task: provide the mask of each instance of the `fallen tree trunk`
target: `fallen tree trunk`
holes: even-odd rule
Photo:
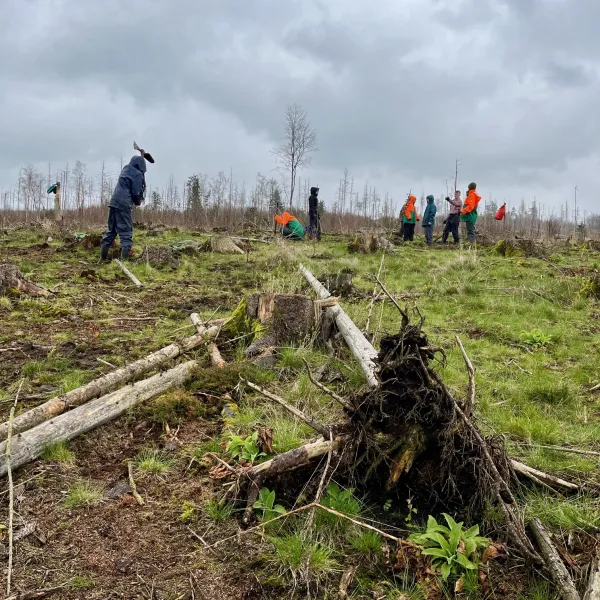
[[[559,590],[563,600],[581,600],[570,575],[562,561],[557,551],[538,518],[534,518],[530,523],[530,527],[539,548],[540,552],[544,559],[549,573],[552,579]]]
[[[373,388],[378,387],[379,383],[375,375],[376,361],[378,354],[377,350],[371,345],[351,319],[339,305],[327,308],[326,312],[334,317],[337,326],[344,338],[355,358],[359,363],[367,379],[369,386]],[[304,266],[300,265],[300,269],[306,279],[320,299],[328,299],[331,295],[329,292]]]
[[[48,444],[72,439],[106,423],[118,417],[137,404],[163,393],[173,387],[183,384],[190,376],[197,365],[197,361],[189,361],[171,369],[96,399],[55,418],[47,421],[13,438],[11,449],[11,467],[15,469],[38,458]],[[7,475],[7,466],[5,454],[6,441],[0,444],[0,476]]]
[[[549,487],[556,486],[575,491],[579,490],[579,486],[573,483],[567,481],[560,478],[538,470],[518,461],[511,459],[511,464],[515,472],[519,473],[530,478],[538,483],[541,482]]]
[[[105,394],[119,386],[128,383],[141,375],[161,366],[184,353],[201,345],[208,339],[214,338],[220,330],[220,326],[214,326],[202,332],[184,339],[180,344],[174,343],[128,365],[94,380],[83,386],[48,401],[19,415],[14,419],[13,428],[14,435],[32,428],[47,420],[64,412],[69,408],[79,406],[98,396]],[[6,440],[8,431],[8,422],[0,424],[0,441]]]

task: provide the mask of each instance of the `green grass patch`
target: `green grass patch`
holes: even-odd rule
[[[568,532],[577,529],[589,532],[597,532],[600,528],[600,499],[584,495],[568,498],[556,498],[540,491],[531,491],[525,498],[525,512],[526,518],[538,517],[545,526],[552,528],[558,528]]]
[[[175,460],[165,452],[155,449],[144,449],[138,453],[135,459],[135,464],[138,470],[150,475],[156,475],[165,473],[171,470],[175,464]]]
[[[98,502],[102,499],[104,492],[103,487],[98,484],[88,480],[81,480],[73,483],[64,499],[63,503],[66,508],[74,508],[86,505],[94,504]]]
[[[41,456],[42,460],[50,462],[56,462],[68,464],[73,464],[75,461],[75,455],[68,447],[68,442],[64,441],[58,441],[45,446]]]

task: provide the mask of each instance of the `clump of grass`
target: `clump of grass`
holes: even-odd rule
[[[187,391],[182,389],[177,389],[161,395],[146,406],[144,412],[150,415],[154,421],[161,424],[165,423],[176,424],[188,419],[193,419],[201,416],[205,416],[206,412],[205,406]]]
[[[10,298],[9,298],[5,296],[0,296],[0,309],[4,311],[11,311],[13,307]]]
[[[550,585],[548,581],[544,579],[535,579],[530,583],[527,595],[519,595],[519,600],[547,600],[553,597],[551,592]]]
[[[164,473],[168,471],[173,467],[175,463],[174,459],[164,452],[156,449],[146,449],[139,452],[135,460],[135,464],[139,470],[149,474],[155,475]]]
[[[365,530],[361,530],[350,536],[349,541],[351,546],[360,553],[368,557],[379,557],[382,553],[382,541],[380,536],[373,531]]]
[[[202,444],[193,450],[192,455],[197,460],[201,460],[206,453],[220,453],[222,450],[221,446],[218,440],[213,439],[209,441]]]
[[[320,363],[322,358],[320,355],[310,348],[304,346],[297,348],[290,347],[282,348],[278,353],[278,366],[285,372],[298,372],[305,369],[304,359],[308,362],[309,365],[314,366]]]
[[[73,464],[75,461],[75,455],[68,447],[68,443],[65,441],[58,441],[49,444],[44,447],[41,456],[43,460],[50,462],[56,462],[68,464]]]
[[[550,405],[555,406],[570,404],[573,402],[574,398],[573,390],[564,382],[557,385],[549,384],[536,385],[527,390],[525,395],[527,400],[531,402],[539,402]]]
[[[197,517],[197,505],[192,502],[186,501],[182,503],[181,512],[179,516],[182,521],[187,522],[194,521]]]
[[[302,577],[317,582],[339,570],[339,566],[333,555],[333,550],[324,544],[310,540],[304,540],[300,532],[295,532],[286,535],[268,538],[274,549],[272,554],[265,556],[266,562],[275,568],[279,576],[289,578],[295,581]]]
[[[94,580],[90,577],[85,575],[76,575],[69,580],[66,587],[73,589],[84,589],[93,587],[95,584]]]
[[[61,381],[60,387],[63,393],[66,393],[70,391],[78,388],[84,385],[87,381],[88,377],[85,371],[78,370],[70,372],[64,375]]]
[[[524,345],[533,348],[546,348],[552,344],[552,337],[548,335],[539,329],[535,329],[530,331],[522,331],[520,334],[520,342]]]
[[[306,437],[311,435],[311,430],[301,422],[289,418],[285,415],[277,414],[265,420],[266,425],[273,430],[273,446],[276,451],[280,453],[286,452],[302,445],[303,441]]]
[[[99,485],[91,481],[87,480],[88,481],[76,481],[71,487],[66,495],[63,503],[66,508],[74,508],[80,506],[93,504],[101,500],[104,492],[102,486]]]
[[[354,489],[350,488],[344,489],[339,487],[336,483],[332,482],[328,487],[321,502],[325,506],[352,518],[356,518],[360,514],[361,504],[354,496]],[[317,524],[321,527],[327,528],[335,532],[346,531],[349,525],[349,521],[327,512],[321,510],[317,512]]]
[[[205,512],[213,521],[218,522],[224,521],[230,518],[233,513],[233,508],[232,504],[228,503],[221,505],[218,501],[211,499],[205,503],[204,508]]]
[[[539,491],[533,491],[526,496],[525,513],[528,518],[537,516],[545,526],[571,531],[577,529],[589,532],[598,531],[600,522],[600,500],[584,495],[566,499],[558,499],[547,495]]]

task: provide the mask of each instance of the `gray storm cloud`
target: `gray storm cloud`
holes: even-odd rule
[[[597,172],[600,119],[597,108],[600,91],[598,75],[600,7],[596,0],[411,0],[399,4],[385,1],[193,1],[106,0],[101,3],[4,0],[0,5],[0,19],[7,27],[0,48],[5,59],[0,64],[1,113],[0,188],[12,186],[20,165],[62,164],[80,159],[93,168],[103,160],[113,164],[129,154],[133,137],[150,148],[158,161],[149,176],[159,184],[173,173],[178,182],[197,170],[211,174],[232,168],[236,177],[250,181],[258,170],[269,174],[275,165],[269,150],[280,142],[285,105],[296,101],[305,107],[317,132],[319,151],[302,175],[316,179],[330,198],[345,167],[399,198],[409,187],[440,192],[451,175],[455,157],[460,159],[463,179],[477,179],[482,193],[515,200],[537,198],[556,206],[579,184],[581,204],[594,211],[594,190],[600,182]]]

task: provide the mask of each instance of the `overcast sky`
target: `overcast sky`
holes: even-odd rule
[[[162,187],[172,172],[179,183],[195,171],[216,175],[217,171],[233,169],[234,178],[251,184],[257,171],[269,175],[276,165],[270,150],[281,142],[285,106],[295,101],[305,107],[316,131],[319,151],[301,175],[320,185],[323,198],[329,201],[346,166],[361,186],[366,179],[399,201],[408,191],[441,194],[452,179],[455,157],[460,160],[459,188],[475,180],[483,197],[519,203],[522,197],[556,206],[572,198],[575,184],[581,209],[600,211],[595,200],[600,186],[600,1],[594,0],[169,0],[0,0],[0,53],[0,189],[12,186],[20,166],[31,162],[45,169],[81,159],[94,171],[103,159],[114,170],[122,157],[129,159],[134,138],[154,155],[157,164],[149,166],[148,185]]]

